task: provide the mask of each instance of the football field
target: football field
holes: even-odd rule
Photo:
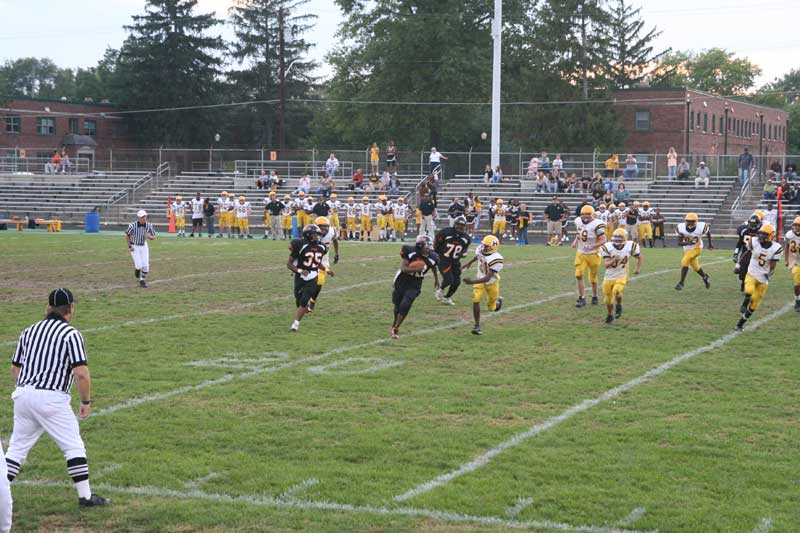
[[[730,250],[705,250],[700,260],[711,277],[711,290],[691,271],[684,290],[676,291],[681,250],[645,248],[642,274],[632,277],[625,291],[623,317],[606,326],[604,305],[575,309],[574,251],[567,247],[501,245],[507,263],[501,277],[502,312],[483,314],[483,337],[471,336],[471,287],[460,287],[453,308],[434,301],[433,280],[428,278],[396,340],[390,340],[392,278],[399,265],[399,244],[340,243],[341,257],[312,314],[303,319],[299,333],[290,333],[294,303],[286,242],[161,237],[151,244],[150,288],[138,289],[121,232],[97,235],[1,232],[0,243],[0,340],[8,365],[20,331],[43,317],[48,291],[59,286],[70,288],[78,299],[73,325],[85,335],[92,380],[92,416],[79,424],[87,448],[93,491],[114,501],[112,507],[79,510],[62,454],[46,435],[36,445],[12,487],[16,530],[163,531],[503,531],[519,527],[534,531],[789,532],[800,530],[800,369],[797,345],[800,317],[793,309],[792,280],[781,261],[762,305],[743,333],[733,333],[741,299]],[[11,370],[0,382],[0,435],[5,449],[12,429]]]

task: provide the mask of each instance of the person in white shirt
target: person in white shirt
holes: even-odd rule
[[[216,201],[216,210],[219,218],[217,226],[219,231],[217,238],[223,238],[223,230],[228,224],[228,219],[227,214],[225,210],[225,203],[228,199],[228,195],[227,191],[222,191],[222,192]]]
[[[175,219],[175,225],[177,232],[177,237],[185,237],[185,213],[187,205],[182,199],[182,195],[177,195],[174,202],[170,205],[170,209]]]
[[[772,202],[767,202],[765,214],[764,219],[765,222],[770,224],[777,229],[778,226],[778,213],[776,209],[774,209]]]
[[[240,196],[237,203],[235,203],[235,212],[236,226],[241,240],[246,235],[249,240],[253,238],[249,230],[249,217],[252,211],[250,202],[247,202],[245,196]]]
[[[622,314],[622,302],[623,292],[627,282],[631,257],[637,257],[637,262],[634,274],[638,276],[643,261],[638,243],[627,239],[627,230],[619,228],[613,232],[611,241],[604,244],[600,249],[600,255],[603,259],[605,270],[603,286],[604,300],[607,310],[606,324],[610,324],[616,319],[620,318]]]
[[[705,162],[701,161],[696,171],[695,185],[695,189],[697,189],[701,183],[704,183],[706,189],[708,188],[710,179],[710,170],[706,167]]]
[[[329,177],[334,178],[335,174],[339,167],[339,161],[336,157],[334,153],[331,153],[328,159],[325,164],[326,172]]]
[[[200,192],[196,192],[196,196],[191,200],[192,216],[192,230],[190,237],[195,237],[195,230],[197,231],[198,237],[201,236],[203,216],[203,200],[200,195]]]
[[[684,253],[681,263],[681,274],[679,283],[675,287],[676,290],[683,290],[686,276],[690,266],[701,277],[706,288],[710,289],[710,277],[701,267],[699,261],[699,257],[703,249],[703,237],[708,237],[708,249],[713,249],[711,238],[710,228],[708,224],[704,222],[700,222],[696,213],[688,213],[685,217],[684,222],[679,224],[676,229],[676,233],[678,237],[678,245],[683,247]]]
[[[557,176],[562,171],[563,167],[563,162],[560,154],[556,154],[556,156],[552,162],[552,167],[553,171]]]
[[[429,156],[429,168],[430,174],[436,176],[440,175],[441,171],[441,160],[447,160],[448,158],[444,155],[437,151],[436,147],[432,147],[431,152]]]
[[[311,180],[310,176],[306,174],[300,179],[297,187],[294,192],[297,193],[302,192],[306,194],[310,193],[311,185]]]
[[[787,251],[785,257],[786,263],[786,267],[790,269],[793,281],[795,300],[795,311],[800,314],[800,215],[794,219],[791,227],[792,229],[786,233],[786,245]]]
[[[539,158],[534,155],[530,160],[527,171],[527,177],[530,179],[536,179],[538,171],[539,165]]]

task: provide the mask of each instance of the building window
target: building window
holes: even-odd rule
[[[97,133],[97,120],[84,120],[84,126],[86,134],[87,135],[95,137]]]
[[[708,120],[708,116],[707,112],[704,112],[703,115],[703,126],[702,130],[705,134],[707,132]]]
[[[55,135],[55,118],[47,118],[41,117],[37,119],[37,131],[39,135],[46,136]]]
[[[75,118],[70,118],[68,122],[68,129],[69,133],[74,134],[79,134],[79,119]]]
[[[695,115],[694,111],[691,111],[691,115],[689,123],[689,129],[692,130],[694,129],[694,120]]]
[[[5,132],[8,134],[19,134],[21,131],[21,116],[5,116]]]
[[[714,114],[712,114],[711,123],[711,132],[712,134],[716,133],[716,115]]]
[[[650,111],[636,111],[635,116],[635,130],[650,130]]]
[[[696,128],[699,129],[700,129],[701,121],[701,116],[699,112],[697,112],[696,117]]]

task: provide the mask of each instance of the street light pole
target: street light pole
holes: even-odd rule
[[[500,107],[501,93],[501,66],[502,22],[502,0],[495,0],[494,5],[494,18],[492,22],[493,52],[492,87],[491,136],[491,165],[494,170],[500,163],[499,159],[500,153],[500,135],[501,111]]]
[[[764,171],[763,164],[763,123],[764,117],[763,113],[757,113],[759,120],[759,128],[758,132],[759,138],[759,171],[762,175]]]
[[[279,36],[279,129],[278,133],[279,149],[282,154],[285,147],[285,118],[286,96],[286,74],[285,55],[284,12],[283,8],[281,7],[278,14]]]
[[[689,158],[690,140],[690,130],[692,126],[691,121],[690,113],[691,101],[690,97],[687,93],[686,100],[686,121],[685,144],[685,148],[684,152],[686,157]]]
[[[724,109],[724,125],[723,123],[724,131],[724,148],[723,155],[726,156],[728,155],[728,119],[729,107],[726,101]]]

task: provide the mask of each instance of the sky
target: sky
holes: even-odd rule
[[[642,15],[648,27],[656,26],[662,33],[656,43],[656,49],[699,50],[715,47],[724,48],[756,63],[763,71],[757,82],[757,87],[800,67],[800,38],[794,26],[800,18],[800,0],[645,0],[634,0],[632,4],[642,8]],[[48,57],[63,67],[93,67],[108,47],[118,48],[127,34],[122,26],[131,22],[131,16],[143,12],[144,0],[81,0],[69,4],[69,9],[65,11],[63,0],[0,0],[0,13],[5,24],[0,27],[0,62],[21,57]],[[310,0],[307,10],[319,16],[316,28],[305,37],[316,45],[311,55],[321,66],[318,75],[325,77],[332,73],[325,63],[325,55],[336,45],[335,33],[343,17],[332,0]],[[223,18],[234,0],[199,0],[199,7],[204,12],[214,11]],[[231,37],[230,27],[226,27],[222,36]]]

